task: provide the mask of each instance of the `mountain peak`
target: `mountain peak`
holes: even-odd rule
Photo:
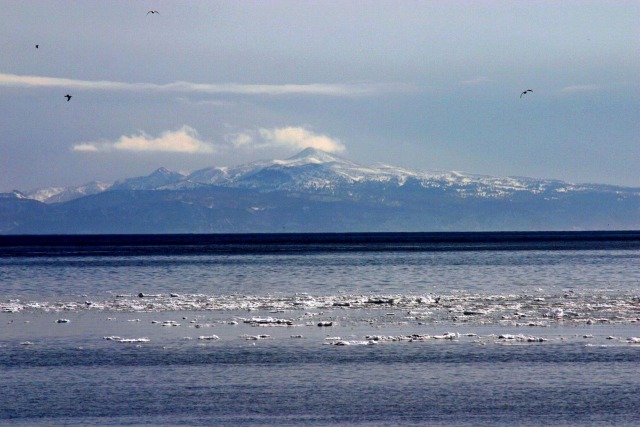
[[[169,175],[178,174],[178,172],[174,172],[164,167],[160,167],[154,171],[150,176],[157,175],[162,175],[166,176]]]
[[[131,178],[116,182],[111,188],[113,190],[120,190],[124,189],[133,190],[148,190],[155,189],[178,182],[184,179],[184,175],[178,172],[168,170],[164,167],[160,167],[148,176],[146,176]]]
[[[295,155],[286,159],[286,160],[281,163],[287,164],[291,164],[316,163],[314,164],[332,163],[336,162],[341,163],[351,163],[339,157],[325,151],[312,147],[308,147],[303,150]]]

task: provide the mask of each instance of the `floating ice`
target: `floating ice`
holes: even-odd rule
[[[118,340],[118,342],[123,343],[137,343],[150,342],[150,339],[145,337],[141,338],[122,339]]]
[[[266,335],[262,334],[263,335],[254,335],[256,336],[248,335],[242,335],[241,338],[243,338],[247,340],[259,340],[270,339],[271,337],[270,335]]]
[[[459,338],[459,333],[451,332],[445,332],[444,334],[440,335],[434,335],[433,338],[436,339],[445,339],[454,340]]]
[[[337,346],[343,346],[364,345],[373,345],[377,343],[373,341],[353,340],[339,340],[328,344],[329,344]]]
[[[349,294],[312,296],[307,294],[275,295],[228,295],[172,294],[159,295],[143,294],[142,299],[136,295],[120,295],[102,301],[92,297],[90,302],[85,298],[75,301],[24,301],[15,299],[0,302],[0,313],[35,312],[63,312],[96,311],[114,313],[221,311],[241,310],[246,311],[261,310],[269,312],[299,312],[311,308],[319,311],[295,315],[291,319],[265,318],[257,317],[250,320],[237,319],[258,326],[292,326],[297,319],[321,316],[328,311],[342,310],[346,312],[354,310],[367,310],[369,320],[361,317],[361,321],[370,323],[385,322],[382,318],[392,308],[397,316],[402,310],[409,314],[406,320],[424,325],[451,323],[473,325],[535,326],[549,326],[557,322],[572,323],[579,325],[600,323],[613,325],[639,322],[637,294],[612,294],[594,290],[581,293],[573,293],[569,299],[563,293],[556,295],[541,295],[535,299],[528,295],[487,295],[458,292],[436,298],[403,294],[391,295],[357,295]],[[517,322],[526,317],[527,323]]]
[[[549,341],[545,338],[532,336],[526,336],[522,334],[515,335],[507,334],[503,334],[498,337],[498,339],[499,339],[507,341],[526,342],[544,342]]]
[[[181,326],[180,324],[175,321],[169,320],[165,321],[164,321],[161,326],[166,327],[174,327]]]
[[[201,340],[219,340],[220,338],[216,335],[211,335],[209,336],[199,336],[198,339]]]
[[[24,309],[23,308],[23,307],[19,305],[4,305],[2,308],[2,312],[5,313],[16,313]]]
[[[264,318],[259,318],[255,317],[250,319],[244,319],[243,321],[254,326],[289,326],[293,325],[293,320],[287,319],[279,319],[270,317]]]

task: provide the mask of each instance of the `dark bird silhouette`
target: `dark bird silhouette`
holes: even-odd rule
[[[523,91],[520,96],[520,98],[523,98],[521,97],[529,92],[534,92],[530,89],[526,89],[528,90]]]
[[[36,44],[35,47],[37,50],[39,48],[39,44]]]
[[[151,10],[147,12],[147,15],[151,13],[152,14],[158,14],[159,16],[159,11],[155,10]]]
[[[67,94],[68,95],[63,96],[67,98],[67,102],[69,102],[72,97],[71,95]]]

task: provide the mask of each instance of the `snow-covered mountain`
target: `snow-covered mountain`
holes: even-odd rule
[[[110,190],[132,189],[137,190],[177,190],[212,185],[234,188],[256,189],[262,191],[280,191],[321,193],[331,195],[340,195],[351,193],[358,187],[401,187],[408,184],[417,185],[426,189],[438,189],[452,191],[460,197],[497,198],[505,198],[520,193],[540,194],[545,193],[561,193],[592,190],[603,191],[617,191],[620,187],[601,185],[574,184],[556,180],[521,177],[499,177],[441,170],[419,171],[382,164],[363,166],[329,153],[316,149],[308,148],[292,157],[282,160],[259,161],[233,167],[211,167],[197,170],[187,175],[161,168],[147,176],[126,179],[113,185]]]
[[[640,189],[596,184],[573,184],[555,180],[518,177],[497,177],[450,171],[418,171],[381,164],[366,167],[320,150],[306,149],[295,156],[282,160],[260,161],[233,167],[211,167],[184,174],[161,168],[147,176],[124,179],[111,186],[105,185],[84,186],[73,189],[43,189],[27,194],[16,192],[0,194],[0,233],[211,233],[392,231],[452,231],[640,229]]]
[[[24,193],[26,197],[46,203],[62,202],[109,190],[184,190],[213,185],[234,188],[256,189],[262,191],[284,191],[336,195],[353,194],[358,187],[401,187],[409,184],[428,189],[439,189],[453,192],[460,197],[493,198],[507,198],[519,193],[542,194],[562,193],[580,191],[619,191],[620,187],[591,184],[574,184],[556,180],[521,177],[500,177],[439,170],[419,171],[382,164],[363,166],[335,155],[316,149],[308,148],[294,156],[283,160],[259,161],[232,167],[210,167],[194,171],[187,175],[161,167],[149,175],[120,180],[114,184],[92,183],[76,187],[55,187],[39,189]]]

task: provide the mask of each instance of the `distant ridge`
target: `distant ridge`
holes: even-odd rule
[[[574,184],[561,181],[521,177],[497,177],[450,171],[418,171],[381,164],[367,167],[317,149],[308,148],[293,156],[282,160],[267,160],[231,167],[209,167],[185,174],[161,168],[146,176],[123,179],[112,185],[97,183],[64,189],[43,189],[30,193],[17,192],[0,195],[0,233],[91,233],[206,233],[400,231],[595,230],[640,229],[640,189],[596,184]]]
[[[184,175],[178,172],[174,172],[162,167],[160,167],[150,175],[143,177],[129,178],[115,183],[110,189],[115,190],[121,190],[125,189],[134,190],[146,190],[153,189],[177,182],[183,179]]]

